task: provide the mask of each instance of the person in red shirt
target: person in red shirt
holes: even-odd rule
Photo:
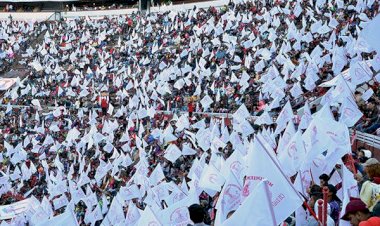
[[[190,97],[189,100],[188,106],[189,118],[192,118],[192,114],[194,111],[195,107],[192,97]]]
[[[99,101],[100,103],[100,104],[102,111],[102,115],[105,116],[107,115],[108,105],[108,96],[101,96]]]

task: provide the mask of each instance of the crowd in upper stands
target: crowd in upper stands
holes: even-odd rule
[[[351,128],[363,132],[380,134],[378,82],[374,78],[361,83],[351,78],[347,86],[358,88],[349,97],[330,92],[332,88],[320,85],[349,70],[358,62],[370,62],[366,66],[375,78],[380,68],[375,60],[380,54],[364,43],[359,35],[364,26],[379,13],[379,1],[324,0],[306,1],[273,1],[231,2],[223,7],[164,12],[145,15],[140,13],[92,19],[87,17],[49,22],[0,21],[0,67],[2,71],[10,70],[15,62],[25,65],[30,72],[25,80],[19,81],[2,96],[0,118],[1,143],[0,156],[0,204],[7,205],[31,197],[38,202],[38,207],[1,224],[22,225],[27,222],[32,225],[72,209],[80,225],[144,225],[143,218],[152,218],[151,211],[162,225],[172,223],[165,211],[181,202],[187,204],[191,222],[178,216],[182,223],[221,225],[226,218],[232,217],[242,202],[222,214],[219,204],[224,190],[212,189],[201,180],[211,164],[227,180],[230,173],[224,169],[232,160],[245,157],[255,134],[260,133],[278,154],[287,149],[291,139],[308,129],[307,110],[312,114],[321,112],[324,106],[331,106],[332,118],[340,119],[346,98],[353,101],[364,115]],[[351,155],[348,151],[322,172],[310,176],[309,186],[303,193],[311,209],[301,208],[284,220],[287,225],[295,225],[295,220],[306,222],[299,225],[319,225],[313,216],[318,210],[316,202],[323,197],[323,187],[328,186],[329,219],[327,225],[338,225],[342,218],[358,226],[360,221],[376,222],[364,225],[379,225],[380,207],[377,203],[380,192],[380,164],[370,151],[362,148]],[[356,199],[347,201],[342,178],[350,176],[360,189]],[[278,121],[288,102],[294,115],[283,127]],[[302,179],[299,165],[297,171],[284,171],[292,182]],[[235,114],[233,120],[213,117],[211,113]],[[235,179],[244,185],[246,178],[242,174]],[[329,99],[329,94],[344,100]],[[369,88],[375,92],[368,97]],[[247,120],[240,121],[243,114]]]

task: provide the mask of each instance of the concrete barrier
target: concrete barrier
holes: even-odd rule
[[[10,16],[11,16],[13,20],[17,20],[36,21],[43,21],[47,20],[52,17],[56,13],[52,12],[0,12],[0,20],[6,20],[10,18]]]
[[[56,12],[0,12],[0,20],[7,20],[10,16],[15,20],[39,21],[50,20],[54,20],[62,17],[65,18],[69,18],[86,17],[84,16],[93,17],[99,17],[121,15],[128,15],[139,10],[136,8],[131,8],[129,9],[117,9],[103,10],[83,11],[79,11],[59,12],[60,16],[58,17],[55,16]],[[155,12],[176,11],[187,10],[191,9],[195,6],[199,8],[207,8],[211,6],[217,7],[221,7],[228,4],[230,0],[218,0],[216,1],[212,1],[192,3],[173,5],[162,6],[156,7],[151,7],[149,11],[153,13]]]

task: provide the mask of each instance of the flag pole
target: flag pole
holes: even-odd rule
[[[264,184],[266,197],[270,208],[270,210],[273,226],[277,226],[275,218],[274,209],[273,211],[272,201],[271,199],[269,190],[268,185],[268,181],[266,180],[265,179]]]
[[[349,161],[352,168],[352,170],[355,176],[357,174],[357,170],[355,166],[355,160],[353,158],[351,153],[349,153],[348,156]]]
[[[273,158],[270,154],[267,149],[263,144],[259,138],[259,136],[256,136],[256,138],[259,144],[261,145],[273,162],[278,169],[286,180],[290,186],[301,200],[303,200],[302,196],[299,193],[294,187],[292,183],[290,182],[288,178],[284,173],[281,168],[278,164]],[[305,200],[304,203],[309,211],[312,210],[311,208]],[[316,220],[318,221],[318,220],[313,210],[311,213]]]
[[[327,226],[327,207],[328,203],[327,196],[328,198],[329,188],[326,186],[324,186],[323,189],[323,213],[322,224],[323,226]]]

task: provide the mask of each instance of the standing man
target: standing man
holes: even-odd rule
[[[372,215],[371,213],[364,202],[359,199],[354,199],[349,202],[346,207],[344,216],[340,219],[350,221],[351,225],[354,226],[363,226],[376,225],[380,225],[380,218]]]
[[[191,121],[192,115],[195,109],[195,105],[193,101],[193,97],[190,97],[189,100],[188,107],[189,117]]]
[[[107,115],[108,107],[109,98],[107,94],[101,94],[99,102],[100,102],[100,104],[102,111],[102,116],[106,116]]]

